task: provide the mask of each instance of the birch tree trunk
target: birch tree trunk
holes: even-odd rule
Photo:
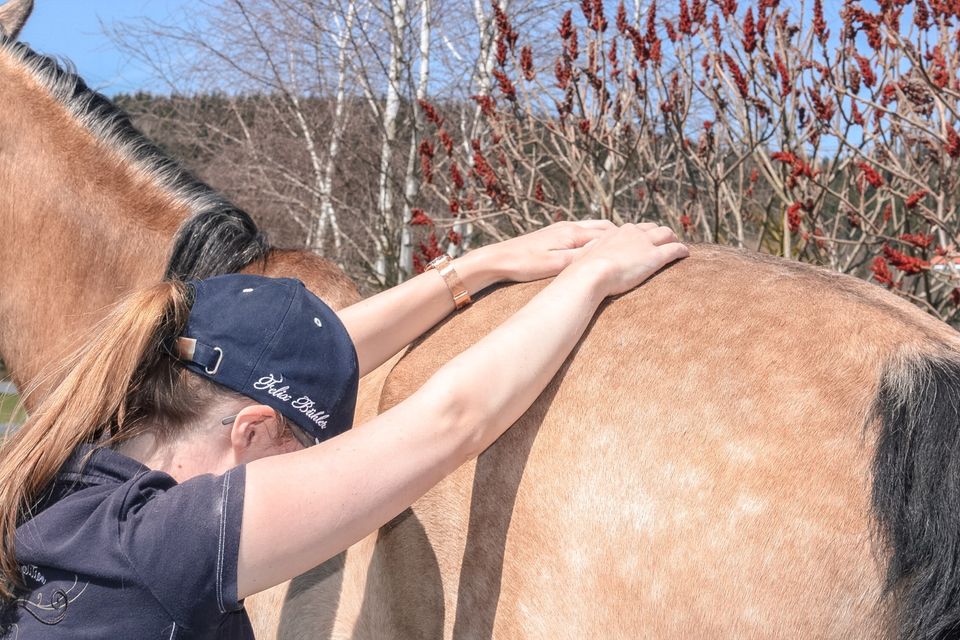
[[[420,142],[422,138],[424,119],[420,102],[426,99],[429,78],[430,62],[431,20],[430,16],[431,6],[430,0],[421,0],[420,9],[421,16],[419,46],[419,71],[416,92],[416,101],[413,106],[414,112],[413,126],[410,135],[410,145],[405,180],[400,254],[398,268],[398,281],[402,281],[414,275],[413,259],[414,251],[410,222],[412,215],[412,206],[420,192],[420,181],[417,171],[417,161]]]
[[[390,0],[390,58],[387,73],[387,83],[382,125],[382,137],[379,176],[378,209],[380,224],[377,261],[375,268],[376,276],[384,287],[389,285],[389,275],[388,254],[391,244],[390,237],[397,225],[393,224],[393,186],[390,179],[390,172],[397,135],[397,125],[400,103],[400,85],[403,66],[403,36],[407,26],[406,20],[407,4],[406,0]]]
[[[492,86],[492,73],[494,65],[494,27],[492,17],[485,12],[483,0],[473,0],[473,7],[478,43],[478,53],[477,62],[474,68],[473,81],[477,87],[477,96],[489,96]],[[472,158],[470,151],[471,140],[480,137],[483,120],[480,116],[480,106],[476,105],[469,126],[466,122],[466,111],[462,112],[461,124],[463,129],[463,142],[467,158]],[[448,243],[448,253],[455,256],[469,249],[472,240],[473,226],[470,222],[457,222],[453,230],[461,239],[460,244]],[[507,0],[493,0],[502,11],[507,11]],[[471,127],[469,133],[465,130],[467,126]]]
[[[342,238],[339,228],[336,211],[332,201],[332,191],[333,173],[344,131],[344,117],[347,47],[356,14],[356,0],[348,0],[346,17],[341,24],[337,40],[337,80],[335,92],[335,106],[328,151],[322,173],[318,180],[318,188],[320,203],[320,211],[317,219],[311,247],[315,250],[322,249],[328,225],[332,228],[336,257],[339,258],[342,245]]]

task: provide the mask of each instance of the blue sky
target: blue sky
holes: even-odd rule
[[[132,61],[104,34],[104,26],[110,28],[114,23],[147,18],[163,24],[178,24],[193,3],[188,0],[35,0],[35,10],[20,37],[40,53],[68,58],[89,85],[108,95],[142,89],[155,92],[165,92],[169,90],[167,86],[155,80],[149,71],[136,61]],[[827,0],[824,4],[834,38],[840,27],[838,20],[839,0]],[[794,4],[797,0],[786,0],[783,4]],[[867,1],[865,5],[872,8],[873,2]],[[572,0],[568,0],[573,7],[576,3]],[[613,4],[616,0],[608,0],[608,4]]]
[[[104,33],[101,22],[108,26],[118,21],[127,21],[145,17],[164,23],[175,23],[179,13],[189,10],[191,3],[186,0],[35,0],[35,10],[19,38],[41,53],[63,57],[72,61],[89,85],[109,95],[141,89],[163,89],[151,81],[150,73],[139,65],[131,62],[123,55]]]

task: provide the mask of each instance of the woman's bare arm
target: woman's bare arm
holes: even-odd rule
[[[338,314],[356,346],[361,376],[376,368],[448,315],[454,308],[453,299],[444,281],[436,271],[430,270],[394,287],[341,310]],[[554,276],[573,261],[581,247],[615,227],[608,221],[590,220],[559,223],[533,233],[472,251],[454,261],[454,266],[468,292],[473,295],[493,284],[503,281],[526,281]]]
[[[540,394],[576,344],[603,298],[631,288],[666,264],[687,254],[671,232],[662,228],[646,232],[630,225],[602,239],[504,324],[444,366],[408,399],[361,427],[304,451],[258,460],[249,464],[240,548],[238,587],[241,598],[287,580],[335,555],[392,518],[465,461],[479,454],[512,424]]]

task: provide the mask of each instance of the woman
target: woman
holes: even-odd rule
[[[573,349],[603,298],[627,291],[687,252],[668,228],[589,222],[559,224],[523,237],[476,250],[452,262],[442,259],[429,272],[335,314],[296,281],[234,274],[188,284],[165,282],[132,296],[99,325],[59,375],[63,381],[0,452],[0,564],[7,636],[18,638],[252,638],[242,599],[315,567],[388,521],[458,466],[483,451],[531,405]],[[557,275],[554,281],[504,324],[442,368],[411,397],[358,429],[350,430],[358,380],[485,287],[502,280],[529,280]]]

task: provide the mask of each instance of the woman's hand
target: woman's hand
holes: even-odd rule
[[[634,288],[669,263],[689,255],[687,247],[679,242],[677,236],[670,228],[647,223],[637,225],[627,224],[602,235],[579,251],[575,261],[563,274],[568,277],[595,277],[603,296],[617,295]]]
[[[600,298],[634,286],[671,260],[687,254],[681,244],[669,249],[666,245],[677,240],[669,230],[650,223],[618,227],[607,221],[590,221],[558,223],[524,236],[474,250],[453,261],[458,274],[471,295],[502,280],[525,281],[551,277],[571,270],[570,264],[584,271],[569,276],[583,278],[578,285],[589,285]],[[431,271],[337,312],[356,346],[362,376],[373,370],[448,315],[454,306],[450,291],[440,276]]]
[[[586,220],[556,223],[544,228],[521,236],[473,250],[457,261],[464,262],[474,261],[474,269],[490,274],[486,281],[475,287],[476,291],[493,282],[506,281],[524,282],[555,276],[575,260],[582,252],[585,246],[617,228],[612,222],[605,220]]]

